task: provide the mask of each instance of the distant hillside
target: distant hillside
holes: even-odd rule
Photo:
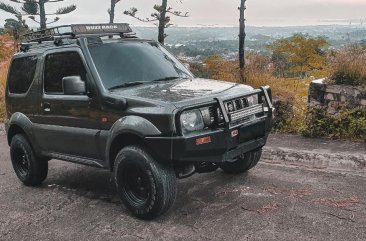
[[[204,26],[200,27],[171,27],[166,30],[167,35],[166,42],[169,49],[175,54],[189,59],[192,61],[199,61],[209,56],[217,54],[227,59],[231,59],[237,56],[238,40],[238,27],[231,27]],[[321,36],[326,37],[333,48],[340,48],[351,43],[359,43],[366,44],[366,25],[358,24],[360,25],[333,25],[311,26],[268,27],[257,27],[247,26],[246,50],[258,52],[265,54],[270,54],[265,46],[280,38],[284,38],[289,37],[297,33],[307,34],[313,36]],[[157,27],[140,27],[132,26],[138,37],[149,39],[157,39]]]
[[[168,36],[166,40],[167,44],[175,54],[184,56],[198,60],[214,54],[219,54],[226,58],[230,58],[236,55],[238,44],[238,28],[234,27],[172,27],[167,30]],[[352,25],[348,26],[336,25],[328,26],[311,26],[289,27],[247,27],[247,39],[246,43],[247,51],[254,51],[264,53],[268,53],[265,46],[277,39],[291,36],[296,33],[307,34],[313,36],[321,36],[326,37],[334,48],[339,48],[347,44],[356,42],[366,43],[366,25]],[[152,27],[132,27],[139,37],[150,39],[156,39],[156,28]]]

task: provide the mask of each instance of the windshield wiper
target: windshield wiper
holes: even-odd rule
[[[146,83],[150,83],[146,81],[139,81],[137,82],[130,82],[115,86],[108,89],[109,91],[117,89],[129,87],[134,86],[141,85]]]
[[[158,79],[151,81],[140,81],[124,83],[120,85],[115,86],[108,89],[109,91],[117,89],[123,88],[140,85],[148,83],[159,82],[167,81],[171,80],[182,79],[191,79],[187,76],[188,77],[184,76],[185,77],[179,76],[173,76],[171,77],[167,77]]]
[[[154,80],[151,82],[159,82],[173,80],[178,79],[181,77],[179,76],[173,76],[171,77],[167,77]]]

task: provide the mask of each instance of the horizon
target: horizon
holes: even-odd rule
[[[364,21],[366,24],[366,15],[364,11],[366,8],[366,1],[362,0],[308,0],[304,2],[301,0],[283,0],[279,3],[275,3],[271,0],[247,0],[247,6],[246,17],[248,26],[261,27],[283,27],[337,25],[363,26]],[[175,0],[171,0],[169,4],[174,10],[178,10],[184,12],[189,12],[190,17],[186,18],[172,17],[172,23],[179,26],[186,27],[206,26],[225,27],[225,26],[234,27],[238,26],[239,11],[237,10],[240,0],[229,2],[222,0],[215,0],[215,4],[212,4],[212,0],[201,0],[198,2],[194,0],[183,0],[182,4]],[[99,23],[108,22],[109,17],[107,11],[110,2],[93,2],[91,5],[89,0],[80,0],[76,1],[68,0],[64,2],[56,3],[50,3],[46,5],[47,12],[53,12],[59,7],[74,4],[78,6],[77,10],[69,14],[60,16],[61,20],[56,25],[61,25],[75,23]],[[148,17],[153,10],[152,6],[157,3],[161,3],[161,0],[149,0],[150,4],[146,4],[146,0],[125,0],[118,3],[116,9],[116,22],[127,22],[134,26],[155,26],[151,23],[143,24],[137,20],[122,14],[123,10],[129,9],[134,6],[139,9],[138,15],[142,17]],[[6,18],[10,18],[13,16],[1,10],[0,21],[2,27]],[[4,2],[20,9],[20,5],[7,0],[1,0]],[[38,25],[27,18],[27,24],[32,27],[36,27]],[[93,13],[93,19],[89,16]],[[202,9],[207,10],[202,13]]]

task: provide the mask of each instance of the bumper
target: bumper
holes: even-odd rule
[[[214,163],[235,161],[236,158],[242,154],[261,148],[265,145],[272,126],[272,117],[267,116],[260,121],[244,126],[239,126],[229,129],[223,129],[186,137],[173,137],[169,138],[165,137],[146,137],[145,142],[156,155],[158,157],[166,161],[175,162],[214,162]],[[197,145],[195,140],[210,136],[211,142],[205,144]],[[233,137],[231,132],[235,132],[238,131],[238,135]]]

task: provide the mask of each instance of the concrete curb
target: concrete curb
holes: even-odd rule
[[[346,169],[349,170],[366,170],[366,155],[345,153],[336,153],[313,151],[303,150],[299,150],[287,148],[266,146],[263,151],[262,160],[269,163],[279,162],[283,163],[283,162],[295,165],[304,165],[316,168]]]

